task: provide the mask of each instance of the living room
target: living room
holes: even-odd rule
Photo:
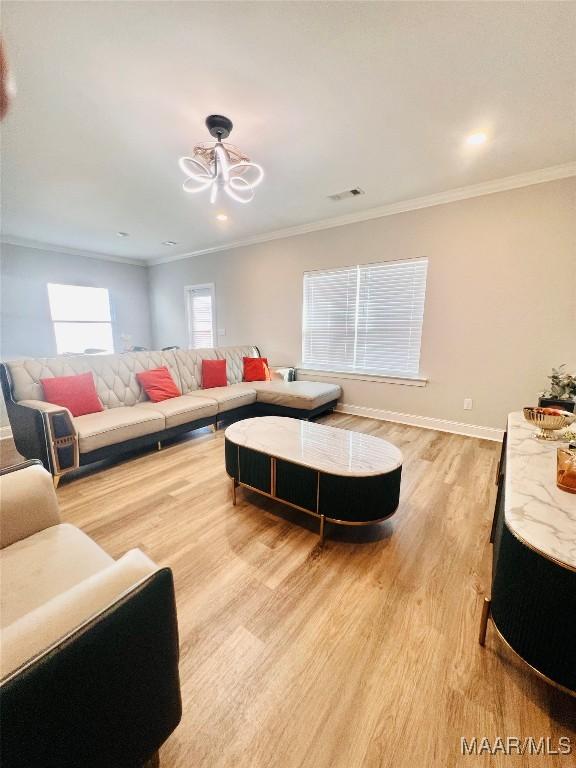
[[[576,2],[37,2],[2,3],[1,439],[2,617],[1,741],[5,768],[244,766],[323,768],[572,765],[576,751],[576,288]]]

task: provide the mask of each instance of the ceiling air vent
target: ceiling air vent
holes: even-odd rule
[[[340,201],[349,198],[359,196],[365,194],[364,190],[358,187],[338,193],[327,196],[333,201]]]

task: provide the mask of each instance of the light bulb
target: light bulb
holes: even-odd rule
[[[466,140],[466,143],[470,145],[478,145],[482,144],[486,142],[488,137],[484,132],[479,132],[469,135]]]

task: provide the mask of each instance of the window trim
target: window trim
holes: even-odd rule
[[[341,380],[366,381],[370,382],[423,387],[428,384],[429,378],[420,376],[416,377],[402,376],[396,376],[387,374],[383,374],[333,370],[316,368],[312,368],[301,363],[296,369],[298,374],[320,376],[327,378],[332,378]]]
[[[192,338],[192,330],[189,294],[199,290],[209,290],[211,297],[212,319],[212,348],[218,347],[217,339],[218,340],[217,332],[216,311],[215,283],[202,283],[200,284],[192,284],[184,286],[185,315],[186,319],[187,345],[186,349],[191,350],[196,348],[191,346]]]

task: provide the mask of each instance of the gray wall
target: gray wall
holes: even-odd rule
[[[154,346],[187,345],[183,286],[187,284],[215,282],[218,327],[227,329],[219,344],[256,343],[274,364],[298,364],[301,354],[302,273],[306,270],[368,262],[426,256],[430,260],[422,345],[421,372],[430,382],[423,388],[375,382],[341,379],[346,404],[499,428],[503,426],[507,412],[535,402],[551,367],[565,362],[576,368],[576,295],[574,278],[576,267],[576,177],[255,245],[154,266],[149,270]],[[474,398],[473,411],[463,411],[463,398]]]
[[[116,352],[122,350],[121,333],[131,334],[133,345],[151,346],[151,334],[147,268],[138,266],[2,244],[0,267],[1,291],[0,320],[1,325],[0,356],[5,359],[27,356],[51,356],[57,354],[51,321],[46,284],[51,282],[109,288],[111,301]]]
[[[3,244],[1,248],[0,271],[0,359],[24,357],[54,356],[57,352],[51,322],[47,290],[48,281],[109,288],[111,300],[115,349],[119,352],[122,348],[121,333],[131,334],[133,345],[151,346],[151,331],[147,268],[132,265]],[[0,427],[8,424],[3,398],[0,395]]]

